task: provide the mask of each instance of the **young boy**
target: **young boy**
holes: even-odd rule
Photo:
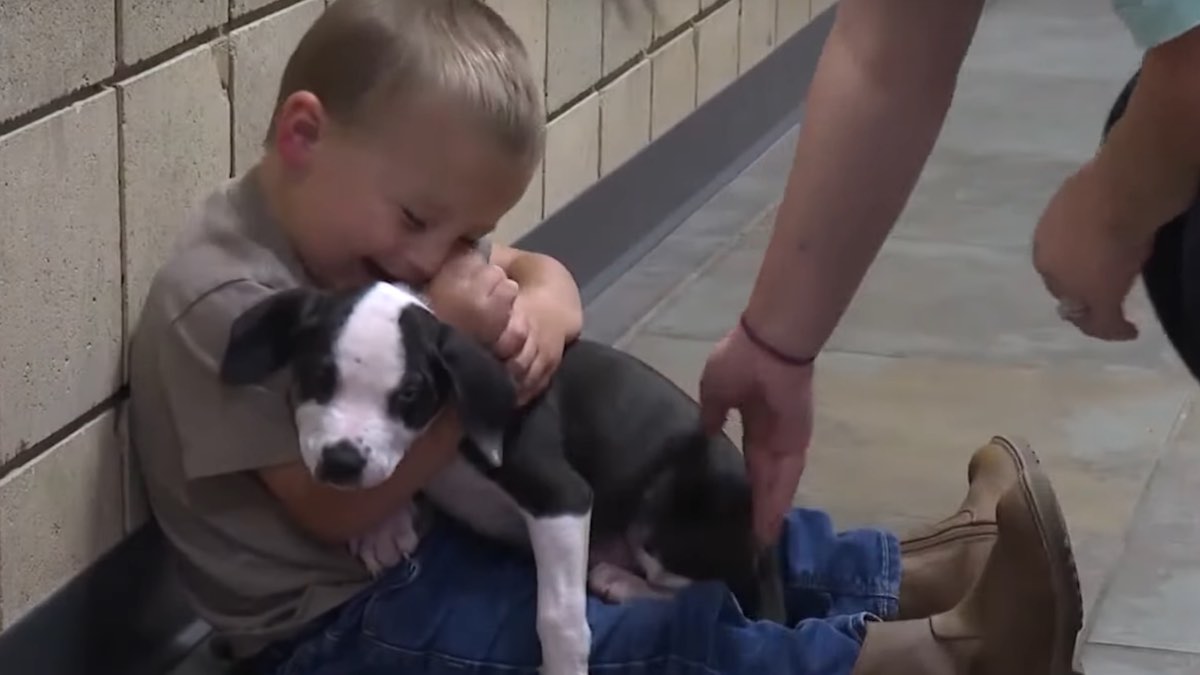
[[[460,432],[452,409],[445,410],[385,484],[364,491],[337,491],[316,483],[301,463],[283,374],[263,387],[223,388],[217,372],[231,324],[238,315],[273,292],[302,285],[346,288],[382,278],[423,285],[437,314],[487,344],[508,364],[525,400],[542,389],[582,324],[579,294],[569,274],[553,259],[485,242],[496,222],[522,195],[543,145],[544,110],[525,53],[513,32],[479,0],[338,0],[309,28],[286,66],[262,161],[209,197],[172,257],[156,275],[131,344],[132,432],[154,514],[176,552],[185,591],[234,656],[260,673],[339,673],[536,672],[542,655],[535,628],[535,571],[529,561],[433,515],[415,554],[374,582],[345,544],[409,501],[454,452]],[[835,534],[825,513],[796,509],[786,518],[782,556],[793,627],[746,622],[722,586],[697,583],[671,600],[589,601],[593,666],[612,672],[929,673],[964,673],[972,662],[1008,672],[1045,673],[1071,650],[1078,624],[1070,551],[1054,497],[1027,451],[998,438],[972,458],[970,489],[960,512],[906,543],[875,529]]]

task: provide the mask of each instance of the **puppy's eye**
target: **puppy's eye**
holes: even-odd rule
[[[410,403],[416,400],[420,393],[421,389],[420,383],[414,381],[410,381],[401,386],[397,393],[398,398],[406,403]]]
[[[400,386],[391,393],[389,403],[393,412],[398,413],[411,406],[418,401],[425,387],[425,378],[418,374],[410,374],[404,378]]]
[[[307,367],[301,368],[297,383],[299,393],[303,399],[312,400],[319,402],[327,402],[332,397],[338,382],[338,371],[332,360],[320,360]]]
[[[331,361],[324,361],[319,364],[315,374],[315,380],[318,387],[324,389],[331,389],[336,386],[337,376],[337,369]]]

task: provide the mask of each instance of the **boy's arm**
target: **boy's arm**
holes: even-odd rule
[[[547,255],[530,252],[495,243],[492,248],[491,262],[504,270],[508,277],[518,284],[517,302],[523,304],[533,320],[538,323],[540,329],[551,330],[557,335],[562,335],[565,343],[575,340],[582,332],[583,312],[578,286],[569,271],[559,261]]]

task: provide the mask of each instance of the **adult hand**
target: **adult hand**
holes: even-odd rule
[[[702,374],[699,389],[702,420],[707,433],[719,433],[730,409],[739,409],[743,426],[743,448],[753,491],[755,532],[761,542],[772,542],[778,535],[785,514],[791,507],[805,464],[812,431],[812,387],[813,365],[796,366],[784,363],[755,345],[739,326],[718,343],[709,357]]]
[[[1113,196],[1116,191],[1107,186],[1103,176],[1103,168],[1093,159],[1065,181],[1050,201],[1036,227],[1033,244],[1033,262],[1047,289],[1060,303],[1059,314],[1088,335],[1100,339],[1116,341],[1132,340],[1138,336],[1137,327],[1126,317],[1123,305],[1151,250],[1154,231],[1125,222],[1122,209]]]

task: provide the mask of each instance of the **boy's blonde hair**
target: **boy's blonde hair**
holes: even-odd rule
[[[314,93],[333,119],[348,125],[374,125],[388,103],[406,95],[443,94],[463,104],[466,111],[476,116],[508,150],[530,161],[540,157],[544,143],[545,111],[541,89],[536,81],[524,45],[507,23],[481,0],[335,0],[304,34],[285,67],[276,103],[275,113],[286,98],[299,90]],[[274,135],[275,123],[273,114],[267,140]]]

